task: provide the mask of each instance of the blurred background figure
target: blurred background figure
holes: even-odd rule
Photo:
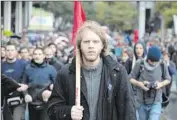
[[[63,63],[58,60],[57,59],[54,55],[54,52],[53,52],[51,47],[46,47],[44,48],[45,60],[46,62],[51,65],[58,71],[60,70],[63,65]]]
[[[5,46],[1,46],[1,63],[6,61],[6,53],[5,50],[6,52],[5,48],[6,50]]]
[[[14,44],[8,43],[6,47],[6,61],[2,63],[1,70],[1,74],[4,74],[9,77],[15,80],[16,80],[17,83],[21,83],[22,81],[23,74],[25,66],[26,66],[26,62],[22,60],[18,59],[17,58],[17,48]],[[27,86],[23,84],[20,84],[21,87],[11,94],[8,95],[6,101],[7,99],[8,106],[10,109],[14,120],[24,119],[25,103],[24,105],[23,97],[24,97],[22,93],[24,91],[27,89]],[[13,104],[14,101],[17,104]],[[19,102],[16,102],[17,101]]]
[[[19,51],[21,58],[22,59],[26,61],[27,62],[31,60],[30,55],[28,50],[29,49],[24,47],[19,50]]]
[[[46,63],[45,58],[45,56],[43,50],[40,48],[35,48],[33,54],[33,58],[30,63],[30,64],[27,65],[25,70],[24,72],[23,83],[27,85],[28,87],[28,89],[25,95],[25,102],[28,103],[29,103],[29,119],[32,120],[49,120],[49,118],[47,114],[47,104],[46,104],[51,94],[51,93],[55,79],[57,73],[55,68],[52,66]]]
[[[120,62],[123,66],[124,64],[124,66],[126,69],[128,74],[130,74],[132,67],[132,60],[129,56],[128,52],[128,48],[124,47],[126,48],[123,48],[121,56],[121,58],[118,58],[118,62]]]
[[[133,59],[132,68],[133,68],[135,64],[138,59],[144,59],[146,55],[146,49],[143,43],[139,42],[135,44],[134,47],[134,55]]]

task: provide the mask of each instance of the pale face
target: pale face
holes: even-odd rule
[[[167,53],[165,53],[164,55],[163,53],[164,59],[165,61],[169,61],[169,57]]]
[[[149,64],[153,65],[153,66],[157,65],[158,61],[154,61],[148,60]]]
[[[56,49],[55,45],[50,45],[51,49],[52,49],[53,53],[56,53],[57,49]]]
[[[29,57],[29,53],[27,49],[22,49],[21,52],[21,54],[20,54],[23,59],[28,59]]]
[[[135,50],[138,57],[142,57],[144,52],[143,46],[141,44],[137,44]]]
[[[6,53],[7,59],[12,60],[16,58],[17,54],[17,52],[15,46],[11,45],[8,45],[6,48]]]
[[[47,47],[44,51],[45,57],[49,59],[52,58],[53,58],[54,55],[52,49],[48,48]]]
[[[64,46],[60,43],[57,44],[57,49],[59,50],[63,50],[64,48]]]
[[[129,57],[129,56],[126,50],[124,50],[122,54],[122,58],[125,62]]]
[[[81,46],[81,50],[83,58],[84,59],[89,62],[93,62],[97,60],[100,56],[100,54],[103,48],[103,44],[99,36],[93,32],[89,30],[85,30],[82,35],[83,37],[82,36]]]
[[[128,57],[128,55],[127,50],[123,50],[122,57]]]
[[[32,57],[33,53],[33,52],[35,48],[31,47],[30,49],[29,47],[29,53]]]
[[[34,51],[33,56],[34,61],[39,64],[43,63],[45,57],[42,50],[38,49]]]

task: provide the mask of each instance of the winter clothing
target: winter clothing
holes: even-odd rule
[[[41,64],[39,64],[35,63],[32,59],[31,63],[26,66],[23,79],[23,83],[28,85],[29,86],[28,91],[31,96],[32,96],[33,100],[33,101],[38,100],[39,96],[42,96],[37,94],[41,94],[43,90],[47,89],[49,86],[49,85],[54,83],[56,75],[56,71],[54,67],[44,62]]]
[[[58,60],[56,60],[58,59],[54,57],[50,59],[45,59],[45,61],[51,65],[58,71],[60,70],[63,65],[63,63]]]
[[[118,58],[118,62],[123,65],[126,69],[128,74],[130,74],[132,69],[132,60],[133,59],[129,58],[124,62],[121,58]]]
[[[150,64],[146,61],[148,60],[143,60],[144,64],[144,67],[142,72],[140,71],[141,65],[141,60],[138,60],[136,64],[129,77],[135,79],[139,81],[147,81],[151,83],[155,83],[157,81],[161,82],[161,81],[165,80],[169,80],[171,79],[166,64],[164,64],[164,72],[163,72],[160,64],[161,64],[160,62],[158,63],[154,66],[148,65]],[[162,100],[162,89],[160,89],[156,91],[155,90],[153,94],[152,92],[152,97],[148,97],[148,92],[146,92],[140,88],[138,86],[137,88],[137,102],[138,102],[137,106],[139,106],[145,103],[149,103],[149,104],[161,102]],[[161,74],[163,73],[164,75]]]
[[[20,87],[17,82],[13,80],[7,76],[3,74],[1,76],[1,87],[2,85],[1,92],[1,108],[3,115],[2,113],[3,119],[1,120],[13,120],[13,117],[11,112],[6,102],[5,101],[5,97],[8,96],[9,93],[16,91],[17,88]]]
[[[33,101],[29,103],[29,116],[30,120],[49,120],[46,110],[46,104],[43,100],[42,97],[42,93],[44,90],[48,90],[50,85],[54,83],[56,75],[56,71],[54,67],[50,65],[45,62],[44,62],[40,64],[36,63],[33,59],[31,62],[31,63],[26,66],[24,74],[23,83],[27,84],[28,85],[28,89],[27,91],[29,95],[31,95]]]
[[[158,80],[158,82],[162,82],[164,80],[170,80],[168,69],[165,63],[161,64],[163,63],[159,62],[155,65],[152,65],[147,62],[147,59],[142,59],[144,60],[138,60],[136,64],[129,77],[142,82],[144,81],[148,81],[150,84],[149,90],[147,91],[146,91],[139,87],[136,87],[136,92],[135,96],[137,101],[136,100],[136,105],[139,117],[138,120],[146,120],[151,119],[158,120],[160,117],[162,108],[160,103],[162,103],[162,89],[157,90],[155,89],[156,85],[155,84]],[[162,67],[163,65],[163,69]]]
[[[100,86],[98,97],[98,101],[96,115],[96,120],[136,120],[135,105],[134,97],[132,97],[133,94],[130,83],[128,80],[127,74],[125,68],[112,59],[110,56],[105,56],[107,57],[103,57],[103,62]],[[53,91],[48,103],[48,113],[50,117],[51,120],[71,120],[71,109],[74,104],[75,106],[75,81],[76,83],[75,76],[75,58],[72,63],[72,64],[66,66],[62,68],[58,74],[56,80]],[[81,104],[84,108],[83,115],[83,120],[89,120],[90,118],[90,111],[88,98],[88,94],[87,83],[82,70],[81,72]]]
[[[84,78],[85,76],[86,83],[88,94],[88,103],[90,111],[90,120],[96,120],[96,116],[95,118],[96,115],[97,107],[99,92],[101,77],[102,70],[102,66],[103,64],[101,59],[100,62],[96,67],[88,68],[83,67],[83,69],[82,67]]]
[[[1,107],[3,102],[3,101],[6,95],[7,97],[9,93],[16,91],[19,86],[20,88],[20,86],[17,82],[13,80],[9,77],[3,74],[1,76],[1,87],[2,85],[1,92]]]
[[[147,58],[148,59],[154,62],[157,61],[159,61],[161,58],[161,51],[158,47],[154,46],[150,47],[148,51]]]

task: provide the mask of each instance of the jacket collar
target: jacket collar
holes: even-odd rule
[[[36,65],[34,61],[35,60],[31,60],[31,66],[34,67],[38,68],[38,67],[42,68],[46,66],[47,64],[45,61],[39,66]]]
[[[117,61],[113,60],[113,58],[109,55],[102,57],[103,61],[103,64],[107,64],[105,65],[110,68],[112,70],[120,71],[119,70],[119,65]],[[76,63],[75,65],[76,58],[74,57],[69,67],[70,73],[75,73],[76,67]]]

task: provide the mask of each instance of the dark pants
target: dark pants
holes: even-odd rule
[[[13,120],[25,120],[25,103],[23,103],[19,105],[14,107],[9,107],[11,110],[13,116]]]
[[[30,105],[29,103],[29,120],[50,120],[49,117],[47,113],[47,109],[45,106],[44,109],[40,109],[40,110],[35,109],[35,106],[34,105]]]

